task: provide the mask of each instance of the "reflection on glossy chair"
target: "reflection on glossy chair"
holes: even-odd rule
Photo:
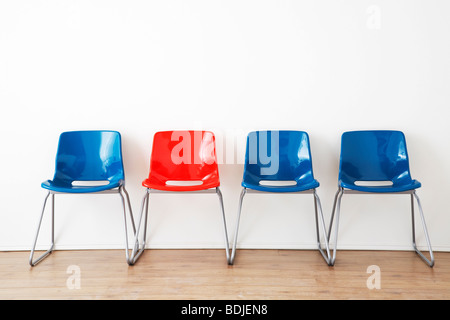
[[[55,242],[54,235],[54,203],[56,194],[119,194],[121,198],[125,224],[126,259],[129,261],[127,217],[125,202],[126,197],[133,233],[135,229],[129,197],[125,187],[125,181],[121,147],[121,137],[119,133],[114,131],[73,131],[60,134],[58,149],[56,157],[56,166],[53,180],[48,180],[42,183],[41,187],[49,191],[45,199],[29,261],[30,265],[34,266],[45,258],[53,251]],[[45,253],[35,260],[33,258],[47,202],[51,196],[51,246]]]
[[[338,230],[341,202],[343,194],[405,194],[410,195],[411,201],[412,227],[412,237],[413,247],[416,252],[431,268],[434,264],[434,258],[420,200],[416,192],[421,186],[419,181],[411,179],[405,135],[399,131],[353,131],[342,134],[339,176],[339,188],[335,198],[328,235],[330,238],[334,220],[336,221],[334,237],[334,250],[331,262],[334,266],[336,257]],[[416,198],[424,232],[430,255],[430,259],[426,258],[417,248],[415,238],[414,200]],[[365,185],[360,182],[374,182],[376,185]],[[385,181],[390,183],[381,185]]]
[[[249,133],[247,140],[246,152],[241,194],[239,204],[236,228],[230,263],[233,264],[235,259],[240,217],[241,213],[244,196],[248,193],[257,193],[261,194],[265,192],[280,193],[306,193],[313,194],[314,199],[317,241],[318,248],[324,259],[329,265],[330,254],[326,229],[320,201],[315,189],[319,187],[319,183],[314,177],[313,172],[309,138],[307,132],[297,131],[256,131]],[[325,237],[325,242],[326,252],[322,249],[319,224]],[[282,181],[286,185],[279,185]]]
[[[149,176],[141,183],[146,190],[142,203],[140,216],[135,239],[135,245],[130,262],[130,264],[135,264],[145,249],[147,234],[148,211],[149,197],[150,193],[184,192],[193,193],[215,193],[218,195],[222,213],[224,231],[226,255],[227,261],[229,261],[229,248],[225,216],[222,194],[220,188],[219,174],[216,156],[215,138],[213,133],[208,131],[165,131],[157,132],[154,136],[150,164]],[[143,240],[139,242],[139,232],[143,218],[145,219],[143,227]]]

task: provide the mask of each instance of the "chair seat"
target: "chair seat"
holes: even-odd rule
[[[218,187],[220,186],[220,182],[218,181],[211,182],[207,183],[204,183],[200,185],[168,185],[159,181],[157,181],[147,178],[142,182],[142,186],[146,187],[146,188],[159,190],[166,191],[196,191],[205,190]]]
[[[266,192],[284,193],[285,192],[298,192],[310,190],[319,187],[319,183],[317,180],[313,180],[307,183],[297,183],[296,185],[284,186],[271,186],[256,184],[244,181],[242,182],[242,186],[249,189]]]
[[[417,189],[421,187],[421,183],[416,180],[412,180],[408,183],[389,186],[360,186],[355,184],[351,182],[345,182],[340,179],[339,184],[343,188],[362,192],[375,193],[390,193],[403,192]]]
[[[123,180],[118,179],[116,180],[111,180],[109,184],[105,185],[95,186],[74,186],[69,183],[63,183],[59,181],[54,181],[50,180],[44,181],[41,185],[42,188],[52,191],[56,192],[67,193],[93,193],[112,189],[120,187],[123,183]]]

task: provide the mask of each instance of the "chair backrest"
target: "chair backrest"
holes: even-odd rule
[[[399,131],[353,131],[342,134],[339,177],[340,180],[352,182],[359,181],[391,181],[395,184],[400,182],[411,181],[405,135]]]
[[[150,165],[149,179],[156,181],[162,185],[165,185],[167,181],[192,181],[194,180],[203,181],[203,184],[219,183],[219,174],[216,155],[215,137],[213,133],[209,131],[161,131],[154,135]]]
[[[314,180],[310,147],[309,137],[307,133],[302,131],[255,131],[248,134],[247,141],[243,181],[251,183],[258,183],[263,180],[277,181],[285,181],[290,180],[298,182],[309,182]]]
[[[117,179],[124,179],[124,172],[122,159],[121,142],[121,137],[119,132],[111,131],[73,131],[71,132],[65,132],[60,135],[58,149],[56,159],[56,167],[54,181],[59,181],[69,183],[75,181],[95,181]]]

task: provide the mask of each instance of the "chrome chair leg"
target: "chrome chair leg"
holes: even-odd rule
[[[130,258],[128,261],[128,265],[134,265],[145,250],[147,233],[148,213],[149,191],[151,190],[147,189],[142,201],[141,210],[138,225],[135,234],[134,247]],[[142,246],[139,242],[139,232],[141,228],[142,218],[145,211],[144,232]]]
[[[240,195],[239,205],[238,209],[238,213],[237,217],[236,226],[232,251],[231,257],[229,261],[229,265],[233,265],[236,253],[237,240],[238,236],[239,226],[240,218],[242,209],[243,199],[246,193],[246,188],[243,188]]]
[[[435,263],[434,257],[428,232],[423,212],[420,200],[418,196],[415,191],[411,195],[411,205],[412,227],[412,239],[413,247],[415,251],[424,261],[428,266],[432,268]],[[418,206],[422,223],[423,228],[430,256],[430,259],[427,259],[418,249],[416,245],[415,230],[415,221],[414,202],[414,198],[416,199]]]
[[[330,255],[329,266],[334,266],[336,258],[337,247],[338,231],[339,224],[340,210],[341,202],[344,191],[344,189],[340,187],[336,194],[333,206],[332,214],[329,227],[328,236],[328,241],[330,240],[331,234],[332,229],[334,220],[336,220],[336,223],[334,237],[334,246],[332,258]]]
[[[55,243],[54,238],[54,199],[55,195],[49,192],[45,198],[42,210],[41,216],[39,221],[35,238],[34,242],[29,259],[29,264],[33,267],[43,260],[50,254],[53,252],[54,244]],[[36,246],[40,231],[41,225],[45,211],[47,201],[50,195],[51,195],[52,208],[51,219],[51,247],[43,254],[38,258],[34,261],[33,258]]]
[[[330,253],[327,233],[321,204],[320,199],[317,194],[315,189],[313,195],[314,195],[315,217],[316,227],[317,241],[318,249],[328,265],[330,265]],[[319,211],[320,213],[320,217],[322,228],[322,232],[323,232],[325,236],[325,240],[326,254],[324,252],[322,246],[320,237],[319,224]]]
[[[227,262],[229,265],[230,259],[230,254],[229,245],[228,234],[227,230],[225,213],[223,201],[223,197],[221,191],[219,187],[217,187],[216,190],[217,195],[218,195],[221,208],[222,212],[223,222],[224,232],[225,244],[226,256]]]
[[[118,193],[121,198],[122,205],[123,209],[124,218],[125,238],[125,244],[126,260],[128,264],[130,260],[129,251],[128,232],[127,219],[127,212],[125,202],[125,198],[127,199],[128,206],[131,223],[134,235],[135,233],[136,235],[136,230],[135,226],[129,198],[128,194],[123,186],[121,186]],[[125,197],[124,196],[122,193],[124,193]]]
[[[129,209],[130,217],[131,221],[134,234],[136,232],[135,225],[134,217],[133,217],[131,204],[130,202],[130,198],[128,193],[124,186],[122,186],[120,190],[119,188],[119,193],[121,190],[124,194],[127,201],[128,211]]]

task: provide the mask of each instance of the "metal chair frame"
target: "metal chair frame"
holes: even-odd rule
[[[320,199],[317,194],[315,189],[308,190],[296,192],[273,192],[279,194],[313,194],[314,198],[315,212],[316,229],[317,239],[317,243],[318,249],[324,259],[329,266],[330,264],[330,253],[328,241],[328,237],[327,233]],[[244,187],[241,192],[240,196],[237,219],[236,228],[234,238],[231,257],[229,261],[230,265],[234,264],[234,262],[236,255],[236,251],[240,219],[241,214],[244,196],[248,193],[253,194],[257,194],[272,193],[267,191],[261,191],[250,189]],[[319,212],[322,229],[322,231],[325,235],[325,246],[326,254],[324,251],[321,244],[319,226]]]
[[[60,194],[79,194],[77,195],[86,194],[92,195],[97,194],[119,194],[121,198],[124,216],[125,233],[126,253],[126,257],[127,263],[129,260],[128,233],[127,220],[127,216],[125,202],[125,197],[127,204],[133,230],[134,233],[136,233],[135,225],[134,221],[128,193],[123,185],[113,189],[96,192],[82,193],[69,193],[63,192],[49,191],[46,196],[44,202],[35,237],[33,245],[31,251],[29,259],[29,264],[33,267],[42,261],[47,257],[54,251],[55,243],[55,225],[54,221],[55,213],[55,195]],[[50,196],[51,196],[51,245],[49,249],[39,257],[33,260],[40,231],[47,203]]]
[[[203,190],[187,191],[169,191],[153,189],[147,188],[144,196],[142,201],[141,210],[136,232],[135,233],[134,248],[132,252],[131,256],[128,260],[129,265],[134,265],[138,260],[142,254],[146,249],[147,230],[148,224],[148,213],[149,197],[151,193],[157,194],[166,193],[170,194],[173,193],[203,194],[211,194],[215,193],[218,195],[223,219],[223,223],[224,231],[225,243],[226,257],[228,264],[230,260],[229,248],[228,235],[222,193],[219,187],[208,189]],[[144,221],[143,240],[139,242],[139,234],[141,227],[142,219],[145,214]]]
[[[328,234],[328,241],[330,240],[334,219],[336,224],[334,235],[334,243],[333,254],[329,263],[334,266],[336,259],[338,232],[341,204],[342,198],[344,194],[387,194],[410,195],[411,199],[412,234],[412,243],[414,250],[427,265],[432,268],[434,266],[435,262],[433,253],[427,228],[420,200],[415,190],[399,192],[392,192],[378,193],[358,191],[339,187],[339,188],[335,196]],[[416,243],[415,220],[415,213],[414,206],[415,208],[414,198],[416,199],[419,210],[423,228],[430,256],[430,258],[425,257],[417,247]]]

